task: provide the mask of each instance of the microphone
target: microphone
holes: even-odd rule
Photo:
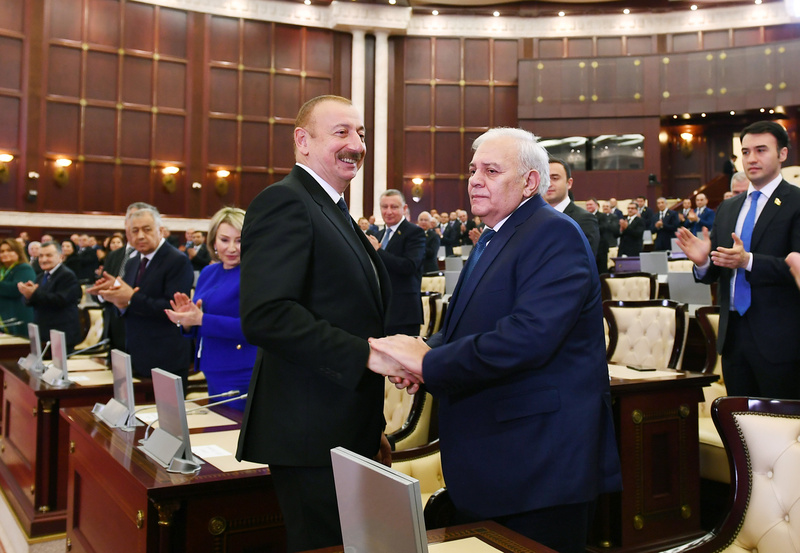
[[[31,372],[39,374],[44,372],[43,358],[50,346],[51,342],[47,341],[40,354],[34,358],[33,353],[30,354],[26,357],[21,357],[18,362],[20,367]]]
[[[187,410],[186,413],[187,414],[199,411],[207,410],[208,408],[220,405],[242,399],[246,399],[248,395],[247,393],[235,397],[208,404]],[[159,418],[156,418],[147,425],[144,436],[142,440],[140,440],[140,444],[145,442],[148,438],[153,425]],[[230,391],[225,394],[230,394]],[[239,393],[236,391],[232,393]],[[193,399],[188,401],[194,401]]]
[[[111,340],[108,338],[106,338],[93,345],[79,350],[74,351],[68,354],[67,353],[67,358],[98,348],[107,344]]]
[[[0,327],[8,328],[22,325],[26,324],[25,321],[20,320],[16,318],[8,318],[10,319],[0,320]]]
[[[240,394],[240,390],[231,390],[223,393],[197,398],[188,399],[184,400],[184,403],[187,403],[201,400],[212,399],[220,397],[228,397]],[[133,417],[140,412],[143,411],[154,409],[158,406],[155,405],[147,405],[133,411]],[[201,406],[206,408],[207,406]]]

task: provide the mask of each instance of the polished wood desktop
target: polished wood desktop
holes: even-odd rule
[[[30,343],[28,339],[2,333],[0,333],[0,359],[17,359],[21,357],[24,357],[30,353]]]
[[[477,538],[503,553],[557,553],[552,550],[493,521],[484,521],[474,523],[431,530],[427,531],[428,545],[454,541],[466,538]],[[345,549],[341,546],[314,550],[314,553],[343,553]]]
[[[284,553],[286,549],[285,528],[267,467],[225,473],[205,462],[197,475],[170,474],[136,447],[144,434],[144,426],[131,433],[111,428],[97,421],[88,408],[62,409],[62,418],[69,428],[67,549],[73,553],[182,552],[193,553],[255,551],[267,553]],[[192,433],[237,429],[241,414],[232,410],[221,410],[224,415],[235,420],[233,426],[199,429],[192,429]]]
[[[601,496],[588,549],[597,552],[657,552],[703,535],[700,525],[700,491],[698,420],[698,404],[704,400],[702,388],[716,380],[718,376],[676,371],[673,375],[655,378],[627,379],[612,378],[611,385],[616,432],[623,474],[623,492]]]
[[[113,395],[111,384],[94,386],[71,385],[63,388],[51,386],[18,367],[16,359],[0,360],[0,378],[2,382],[0,444],[0,484],[8,502],[28,537],[32,538],[64,532],[66,528],[66,509],[68,425],[58,416],[61,407],[92,406],[97,402],[107,402]],[[135,385],[136,401],[142,401],[152,396],[150,380]]]

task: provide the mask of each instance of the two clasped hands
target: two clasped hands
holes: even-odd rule
[[[369,338],[371,350],[367,365],[369,369],[376,373],[386,376],[399,389],[406,389],[409,394],[415,393],[424,382],[422,372],[422,364],[424,356],[430,349],[423,339],[404,335],[396,335],[383,338]]]

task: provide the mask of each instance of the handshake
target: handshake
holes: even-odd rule
[[[422,339],[404,335],[395,335],[384,338],[370,338],[369,342],[371,349],[367,365],[371,371],[388,377],[391,382],[399,389],[406,389],[409,394],[415,393],[419,388],[420,384],[424,383],[422,375],[422,365],[423,357],[430,349]]]

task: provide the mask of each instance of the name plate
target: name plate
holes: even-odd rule
[[[62,379],[63,371],[55,366],[49,367],[42,376],[41,379],[47,383],[53,386],[60,387],[68,386],[71,381]]]

